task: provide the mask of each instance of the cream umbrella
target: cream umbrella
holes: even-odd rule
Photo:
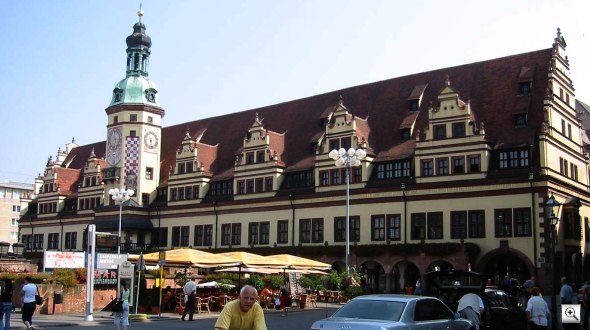
[[[241,264],[241,262],[232,258],[199,250],[186,248],[180,248],[182,249],[167,250],[165,258],[166,265],[177,265],[190,266],[204,268],[237,266]],[[159,259],[159,252],[155,252],[153,253],[145,254],[143,257],[146,263],[158,263]],[[129,260],[133,261],[139,258],[130,256]]]

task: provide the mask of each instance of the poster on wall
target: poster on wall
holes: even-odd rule
[[[94,273],[94,284],[97,285],[117,285],[118,277],[118,270],[101,269],[97,269]]]
[[[67,268],[85,268],[85,252],[69,252],[49,251],[44,251],[44,269]]]

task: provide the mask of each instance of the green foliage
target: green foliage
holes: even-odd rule
[[[264,287],[264,283],[262,279],[259,275],[253,274],[252,273],[248,279],[247,279],[246,283],[254,287],[259,291],[261,291],[263,288]]]
[[[13,281],[15,283],[21,283],[23,282],[25,277],[27,276],[31,276],[33,283],[38,284],[44,283],[50,279],[51,274],[43,273],[1,273],[0,275],[0,279],[9,279]]]
[[[345,277],[344,273],[339,273],[335,271],[333,271],[328,275],[327,282],[327,289],[330,290],[337,291],[341,290]]]
[[[217,280],[217,281],[220,285],[220,290],[223,292],[227,293],[231,291],[232,289],[231,285],[235,285],[233,281],[231,279],[226,278],[222,278]]]
[[[323,284],[328,277],[326,276],[320,276],[302,275],[300,279],[299,280],[299,285],[304,288],[308,288],[317,291],[317,290],[321,290],[325,289]]]
[[[49,279],[54,281],[55,283],[63,285],[69,287],[86,282],[85,270],[69,269],[54,269]]]
[[[183,287],[188,281],[188,279],[185,273],[183,272],[177,272],[174,277],[174,281],[177,286]]]
[[[283,286],[285,282],[285,278],[281,275],[268,275],[263,278],[266,285],[270,287],[273,290],[279,290],[281,286]]]
[[[345,290],[343,294],[345,298],[350,299],[365,294],[360,286],[350,286]]]

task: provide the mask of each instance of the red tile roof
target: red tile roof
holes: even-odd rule
[[[325,130],[324,121],[342,96],[343,103],[359,124],[357,134],[367,135],[367,147],[377,155],[376,161],[412,156],[414,141],[401,141],[400,127],[408,127],[409,121],[416,120],[415,129],[423,131],[428,122],[427,110],[430,103],[436,104],[438,93],[445,85],[447,77],[461,99],[469,102],[475,118],[485,125],[487,140],[496,146],[528,145],[533,143],[536,131],[543,120],[542,108],[548,76],[548,66],[552,53],[551,48],[543,50],[405,76],[358,86],[255,109],[198,120],[162,128],[161,183],[167,182],[169,165],[174,165],[176,152],[188,129],[192,132],[204,132],[199,142],[216,147],[216,154],[203,150],[203,157],[211,161],[210,170],[215,180],[232,178],[236,151],[242,147],[244,135],[251,126],[255,113],[264,118],[264,128],[274,132],[285,132],[281,159],[288,171],[313,169],[315,156],[313,143],[319,139]],[[98,157],[105,157],[105,141],[76,148],[70,154],[72,168],[83,168],[93,147]],[[409,104],[408,99],[417,86],[426,86],[419,110],[420,114],[408,116]],[[533,81],[531,96],[518,96],[518,82],[524,77]],[[515,129],[513,114],[528,111],[528,123],[526,127]],[[282,147],[272,145],[278,152]]]

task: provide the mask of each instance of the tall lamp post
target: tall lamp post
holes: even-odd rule
[[[553,324],[555,328],[557,325],[557,304],[556,293],[558,292],[556,283],[557,283],[556,279],[557,275],[556,264],[555,260],[553,260],[556,256],[557,233],[556,232],[557,225],[559,221],[559,211],[562,204],[556,201],[556,200],[552,194],[546,203],[546,217],[550,226],[551,243],[550,248],[550,253],[552,260],[551,265],[552,263],[552,294],[551,298],[552,310],[552,314]]]
[[[120,254],[122,238],[121,234],[122,218],[122,206],[124,202],[129,200],[134,194],[134,190],[130,189],[126,189],[124,188],[120,190],[118,188],[114,188],[109,190],[109,195],[112,196],[112,200],[119,204],[119,210],[118,233],[118,240],[117,253]]]
[[[349,266],[350,262],[350,234],[349,230],[350,214],[350,172],[352,167],[361,166],[361,160],[366,157],[366,151],[362,149],[349,148],[348,150],[341,148],[338,150],[335,149],[330,151],[329,157],[334,160],[337,167],[345,167],[346,193],[346,222],[345,226],[346,236],[346,252],[345,257],[346,273],[350,275],[350,270]]]

